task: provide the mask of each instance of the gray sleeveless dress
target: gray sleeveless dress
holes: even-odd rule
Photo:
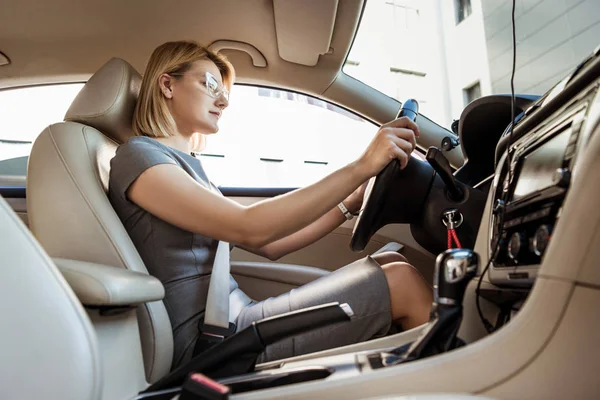
[[[186,362],[191,358],[199,332],[198,325],[204,315],[210,276],[218,241],[201,235],[186,231],[159,219],[129,200],[126,195],[128,188],[146,169],[159,164],[172,164],[180,167],[202,186],[220,193],[217,187],[211,183],[202,167],[200,160],[189,154],[167,146],[151,138],[139,136],[118,147],[115,157],[111,161],[109,184],[109,199],[136,247],[149,272],[163,283],[166,292],[164,302],[173,328],[174,342],[173,368]],[[356,316],[350,323],[332,325],[268,346],[259,361],[278,359],[358,342],[384,335],[390,329],[391,319],[389,290],[384,273],[373,259],[366,257],[315,281],[277,297],[258,302],[252,301],[239,288],[232,276],[230,280],[230,296],[235,296],[238,331],[248,326],[255,320],[307,307],[334,301],[349,303]]]

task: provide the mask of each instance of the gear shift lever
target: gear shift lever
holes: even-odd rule
[[[479,259],[477,253],[467,249],[450,249],[440,254],[436,260],[434,280],[434,299],[428,325],[420,336],[409,348],[405,353],[402,347],[397,349],[396,356],[382,357],[383,365],[391,365],[422,358],[448,351],[459,346],[457,335],[462,319],[462,304],[468,283],[475,275],[478,269]]]
[[[468,249],[450,249],[437,256],[436,263],[434,281],[434,304],[441,305],[448,305],[452,306],[456,305],[462,308],[462,304],[467,286],[469,282],[476,274],[479,262],[479,257],[476,253]]]

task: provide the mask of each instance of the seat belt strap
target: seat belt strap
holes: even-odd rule
[[[230,285],[230,253],[229,244],[226,242],[219,241],[216,252],[209,285],[204,318],[199,324],[200,335],[197,340],[193,352],[193,356],[200,354],[211,348],[236,332],[236,325],[230,322],[230,295],[229,291]]]
[[[230,252],[229,243],[221,241],[219,241],[216,252],[210,280],[203,325],[206,325],[226,330],[230,329],[229,291],[230,285]]]

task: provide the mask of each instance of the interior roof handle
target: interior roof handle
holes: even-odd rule
[[[244,52],[250,55],[252,62],[255,67],[263,68],[267,66],[267,62],[263,54],[255,47],[247,43],[243,42],[227,40],[217,40],[209,45],[208,49],[217,52],[224,49],[229,50],[236,50]]]

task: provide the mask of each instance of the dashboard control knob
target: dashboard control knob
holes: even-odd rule
[[[547,247],[550,240],[551,234],[551,227],[546,224],[541,224],[537,229],[534,235],[532,242],[531,250],[534,254],[538,256],[542,256]]]
[[[554,171],[552,179],[554,184],[555,185],[562,188],[568,188],[569,184],[570,184],[571,174],[569,170],[565,168],[559,168]]]
[[[522,249],[526,244],[526,239],[524,234],[520,232],[516,232],[511,235],[507,248],[507,254],[510,259],[516,262],[518,257]]]

